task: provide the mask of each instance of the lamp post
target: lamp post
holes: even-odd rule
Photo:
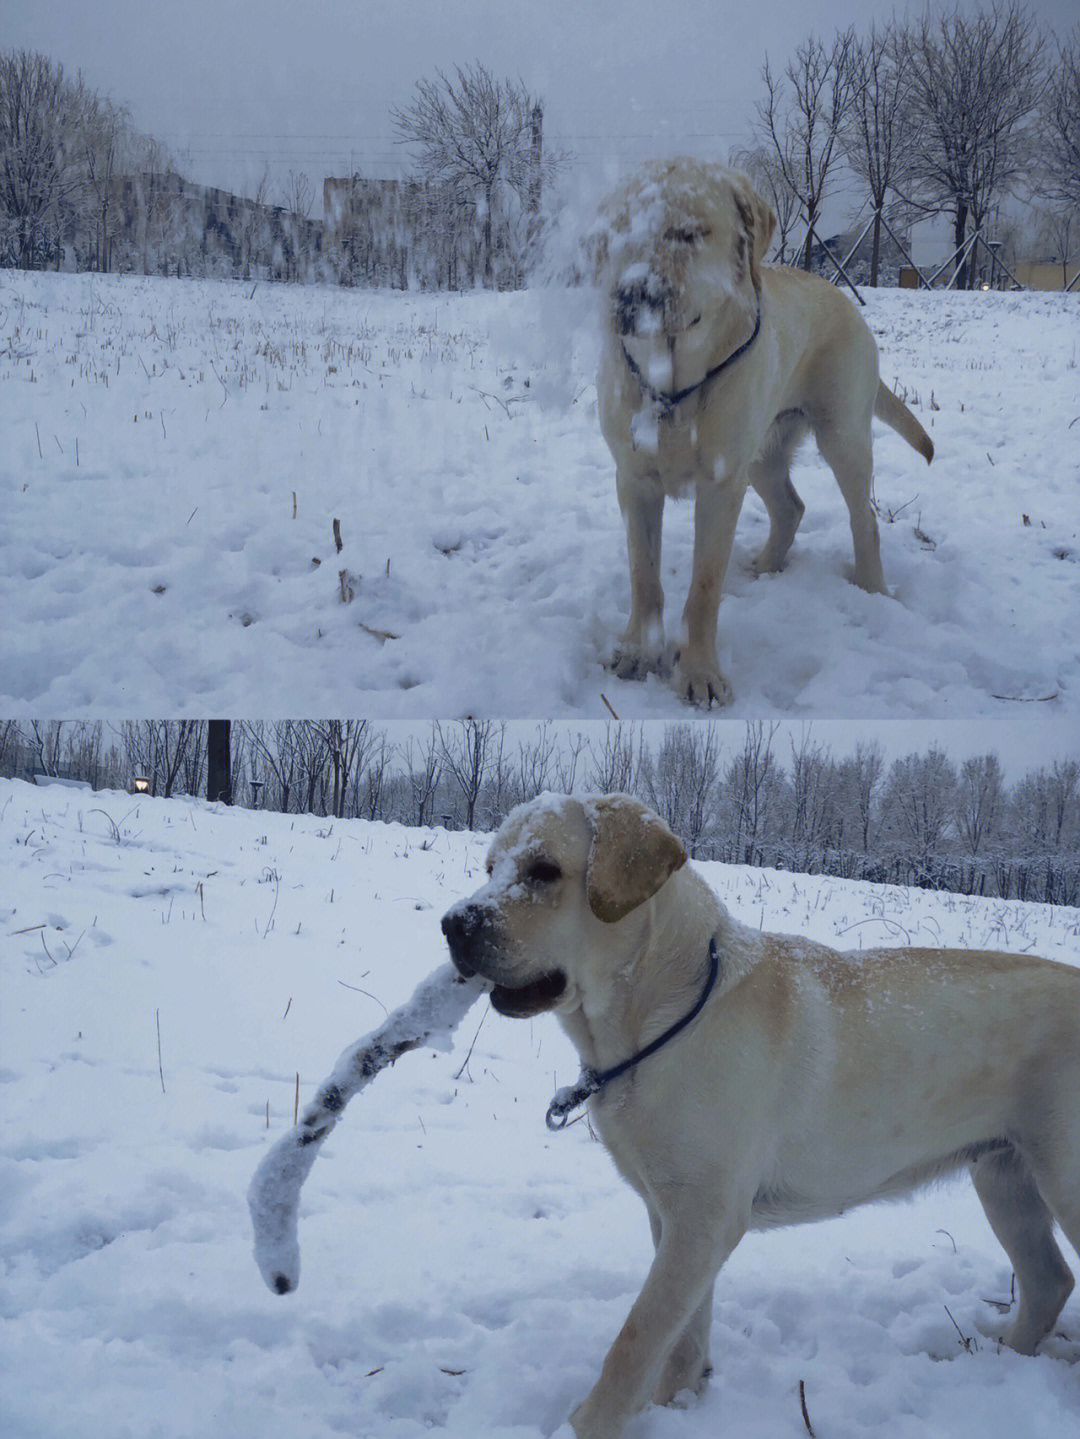
[[[136,776],[133,781],[133,792],[137,794],[144,794],[149,792],[149,779],[144,776]]]

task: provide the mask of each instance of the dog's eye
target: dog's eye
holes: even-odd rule
[[[537,860],[530,865],[526,873],[527,881],[538,883],[551,883],[561,878],[561,871],[557,864],[545,860]]]
[[[702,319],[702,315],[698,314],[695,318],[690,321],[687,328],[693,328],[699,324]]]

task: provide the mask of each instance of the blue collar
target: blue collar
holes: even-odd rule
[[[695,384],[669,395],[658,392],[648,383],[623,343],[622,347],[625,359],[632,373],[647,394],[659,407],[663,415],[669,415],[677,404],[709,383],[725,369],[736,361],[755,341],[760,331],[762,314],[760,291],[756,292],[757,304],[755,324],[752,333],[746,340]]]
[[[720,963],[716,940],[712,937],[709,946],[710,969],[703,991],[691,1010],[654,1040],[630,1058],[604,1071],[583,1067],[578,1084],[558,1091],[549,1105],[546,1116],[547,1127],[554,1131],[566,1128],[571,1113],[610,1082],[624,1074],[665,1045],[691,1023],[701,1011],[713,990],[719,973]]]

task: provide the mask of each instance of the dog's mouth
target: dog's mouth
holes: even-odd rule
[[[556,970],[524,985],[512,988],[504,985],[494,984],[490,997],[493,1008],[502,1016],[524,1018],[539,1014],[553,1007],[565,990],[567,982],[565,974]]]

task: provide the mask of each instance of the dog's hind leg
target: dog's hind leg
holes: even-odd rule
[[[790,481],[790,460],[795,447],[805,430],[805,426],[777,421],[774,426],[775,437],[748,469],[748,481],[763,501],[770,520],[769,534],[765,545],[751,563],[756,574],[774,573],[782,569],[806,507]]]
[[[868,417],[865,427],[819,425],[815,433],[819,451],[832,470],[848,508],[855,560],[855,583],[869,593],[887,594],[881,560],[879,531],[872,500],[873,456]]]
[[[709,1358],[709,1339],[712,1320],[714,1286],[708,1292],[671,1351],[653,1395],[653,1404],[670,1406],[681,1393],[689,1392],[699,1394],[704,1390],[712,1370]]]
[[[996,1235],[1013,1264],[1019,1293],[1017,1315],[1005,1343],[1022,1354],[1031,1354],[1050,1331],[1073,1287],[1073,1277],[1053,1236],[1053,1216],[1027,1164],[1015,1149],[1009,1148],[983,1156],[969,1165],[975,1188],[988,1219]]]

